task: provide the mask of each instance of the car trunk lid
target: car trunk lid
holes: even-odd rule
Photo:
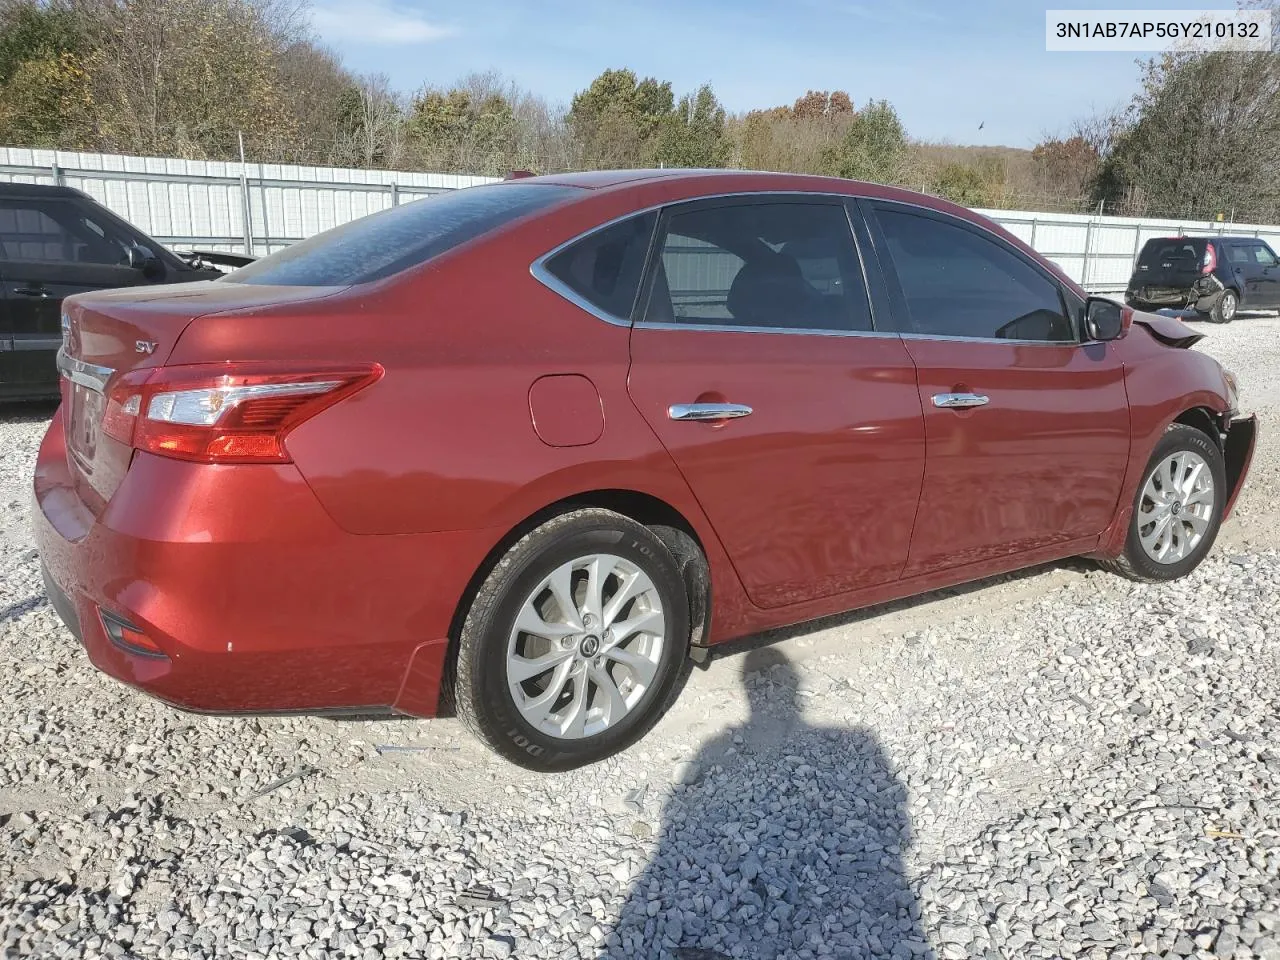
[[[98,516],[122,479],[132,457],[132,447],[111,437],[102,427],[112,387],[127,375],[144,375],[146,370],[165,365],[183,331],[197,317],[213,313],[247,310],[292,301],[304,301],[334,293],[331,288],[251,286],[207,281],[163,287],[96,292],[67,298],[63,311],[63,346],[59,353],[68,463],[80,498]]]

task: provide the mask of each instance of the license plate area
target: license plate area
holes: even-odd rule
[[[94,462],[98,452],[102,419],[105,408],[105,397],[98,391],[81,383],[71,382],[70,387],[70,415],[67,421],[67,445],[75,460],[75,466],[87,475],[92,473]]]

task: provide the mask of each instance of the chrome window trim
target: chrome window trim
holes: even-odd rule
[[[884,339],[897,339],[900,335],[892,331],[875,331],[836,330],[821,328],[768,327],[754,326],[658,322],[636,322],[636,328],[704,332],[786,334],[837,337],[862,337]]]
[[[1002,235],[986,224],[967,219],[946,211],[901,200],[877,197],[860,197],[868,203],[883,203],[906,207],[931,215],[948,219],[969,227],[978,229],[990,235],[995,241],[1006,246],[1010,246],[1008,237]],[[1039,263],[1031,263],[1033,267],[1043,273],[1056,285],[1061,285],[1061,279],[1050,273]],[[1014,253],[1024,260],[1028,259],[1023,251],[1014,248]],[[977,214],[983,221],[989,219]]]
[[[563,242],[534,260],[530,266],[530,273],[536,280],[552,291],[598,319],[615,326],[629,327],[633,325],[629,318],[621,318],[602,310],[586,300],[553,275],[546,267],[547,262],[565,249],[594,234],[629,219],[684,204],[715,200],[771,196],[786,197],[804,197],[843,205],[861,198],[856,194],[824,193],[802,190],[752,190],[703,195],[672,200],[636,209],[595,226]],[[841,335],[850,331],[802,330],[791,328],[742,327],[739,331],[814,333]],[[865,266],[850,223],[850,237],[865,277]],[[650,328],[664,327],[668,325],[638,321],[634,325]],[[676,324],[671,326],[678,329],[694,329],[696,325]],[[721,330],[729,328],[707,324],[706,329]]]
[[[583,297],[549,271],[546,266],[547,262],[568,248],[600,232],[627,220],[661,210],[670,203],[665,203],[634,210],[597,225],[563,242],[534,260],[530,266],[530,272],[534,279],[555,293],[591,315],[611,325],[629,328],[632,324],[629,318],[622,318],[604,311]]]
[[[999,344],[1020,346],[1065,347],[1075,348],[1088,344],[1102,341],[1062,340],[1058,341],[985,337],[974,337],[950,335],[938,335],[923,333],[905,333],[900,335],[903,340],[933,340],[949,342],[972,342],[990,344]]]
[[[930,217],[939,219],[943,222],[955,222],[962,230],[966,227],[974,228],[988,235],[994,243],[1025,263],[1058,290],[1064,309],[1070,310],[1066,299],[1068,293],[1078,298],[1078,294],[1060,278],[1010,243],[1009,239],[986,226],[948,212],[896,199],[868,197],[864,199],[869,203],[880,203],[891,204],[922,212]],[[1025,340],[916,333],[901,333],[904,339],[924,340],[928,339],[952,342],[970,342],[1027,345],[1080,347],[1095,341],[1085,340],[1077,329],[1077,336],[1071,340],[1056,341],[1042,340]],[[882,225],[877,224],[882,234],[884,230]]]
[[[108,380],[115,371],[111,368],[68,357],[64,349],[59,349],[56,358],[56,365],[61,374],[71,382],[94,390],[99,393],[103,393]]]
[[[847,331],[825,329],[652,322],[621,318],[600,309],[575,292],[546,269],[546,262],[579,241],[628,219],[679,205],[704,201],[768,196],[803,197],[846,205],[847,217],[852,216],[847,207],[850,202],[886,203],[949,219],[984,232],[1000,245],[1009,246],[1009,240],[986,225],[931,207],[908,201],[856,193],[830,193],[801,190],[753,190],[710,194],[671,200],[630,211],[588,229],[572,237],[535,259],[529,267],[532,277],[556,294],[598,319],[613,326],[712,332],[790,334],[823,336],[891,338],[1003,344],[1021,346],[1079,347],[1088,342],[1079,339],[1066,341],[1023,340],[935,335],[881,330]],[[870,306],[870,285],[863,254],[857,243],[856,232],[850,222],[850,236],[861,268]],[[1063,286],[1061,280],[1033,261],[1030,266],[1059,288]],[[1026,261],[1026,255],[1014,247],[1013,253]]]

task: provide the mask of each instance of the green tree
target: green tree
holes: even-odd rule
[[[670,82],[660,83],[653,78],[638,79],[633,71],[608,69],[594,79],[587,89],[574,96],[566,120],[587,166],[609,168],[642,165],[654,160],[663,126],[670,121],[675,109],[674,97]]]
[[[939,171],[935,183],[936,192],[941,196],[961,205],[971,207],[984,207],[990,205],[991,201],[988,180],[978,168],[969,164],[958,162],[945,164]]]
[[[467,89],[455,88],[449,90],[425,89],[412,102],[408,124],[411,148],[417,156],[444,170],[489,175],[502,175],[514,167],[516,124],[513,104],[502,94],[495,92],[482,93],[480,98]]]
[[[668,166],[705,168],[722,167],[727,163],[731,146],[725,134],[726,113],[710,86],[704,84],[694,93],[682,97],[675,111],[662,126],[655,159]]]
[[[1169,55],[1149,63],[1141,90],[1130,105],[1127,127],[1118,135],[1100,170],[1095,199],[1132,206],[1135,213],[1205,216],[1235,207],[1238,216],[1271,215],[1280,197],[1280,156],[1274,147],[1280,142],[1280,53],[1215,52]]]
[[[0,140],[10,143],[53,148],[82,146],[92,108],[92,98],[84,62],[85,42],[73,11],[66,6],[36,3],[32,0],[8,0],[0,3]]]
[[[898,178],[908,150],[905,130],[895,110],[886,100],[871,102],[852,118],[841,142],[826,155],[826,164],[829,172],[841,177],[884,183],[894,183]]]

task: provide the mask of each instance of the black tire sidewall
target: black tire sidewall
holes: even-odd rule
[[[1221,526],[1223,510],[1228,494],[1223,454],[1214,440],[1199,430],[1176,423],[1165,433],[1157,444],[1142,475],[1135,495],[1126,544],[1126,558],[1135,571],[1145,578],[1155,580],[1171,580],[1185,576],[1195,569],[1212,548]],[[1215,492],[1214,510],[1208,531],[1193,551],[1177,563],[1163,564],[1151,559],[1142,547],[1139,536],[1139,507],[1146,484],[1156,466],[1172,454],[1182,450],[1189,450],[1202,456],[1212,472]]]
[[[1213,321],[1217,323],[1229,323],[1234,317],[1239,308],[1239,299],[1235,291],[1228,288],[1219,299],[1215,305],[1210,315]],[[1231,317],[1227,317],[1223,310],[1223,304],[1228,296],[1235,298],[1236,304]]]
[[[690,631],[688,601],[676,562],[664,544],[649,529],[620,517],[617,523],[590,518],[556,531],[543,541],[535,535],[520,545],[521,555],[503,574],[495,589],[495,601],[475,623],[466,625],[473,649],[460,652],[474,658],[471,672],[476,719],[485,727],[490,742],[507,758],[520,765],[544,771],[565,770],[599,760],[629,746],[646,732],[664,711],[687,656]],[[666,629],[665,644],[652,687],[641,702],[618,724],[599,735],[576,741],[553,738],[535,729],[520,715],[506,683],[507,645],[512,625],[525,599],[546,575],[562,564],[592,553],[610,553],[636,564],[650,577],[661,597]]]

